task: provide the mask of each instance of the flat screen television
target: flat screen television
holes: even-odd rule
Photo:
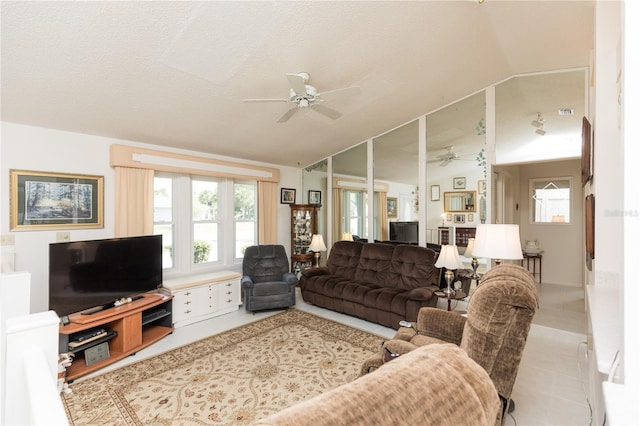
[[[413,221],[411,222],[390,222],[389,224],[390,240],[414,244],[418,243],[418,221]]]
[[[54,311],[61,317],[82,311],[91,313],[114,306],[115,301],[122,298],[133,297],[160,287],[162,283],[162,235],[145,236],[59,243],[49,244],[49,309]]]

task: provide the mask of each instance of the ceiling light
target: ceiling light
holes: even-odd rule
[[[541,113],[538,112],[537,115],[537,119],[533,120],[531,123],[531,125],[538,128],[542,128],[544,125],[544,120],[541,114]]]

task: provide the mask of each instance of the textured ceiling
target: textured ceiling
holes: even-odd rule
[[[290,166],[305,166],[515,74],[588,66],[593,42],[593,1],[504,1],[486,0],[482,6],[473,1],[304,2],[1,2],[1,46],[2,120],[12,122],[138,141]],[[287,98],[289,89],[285,73],[310,72],[312,85],[320,91],[359,85],[363,94],[329,101],[325,104],[344,114],[334,121],[306,108],[286,123],[275,123],[291,104],[282,103],[243,103],[244,98]]]

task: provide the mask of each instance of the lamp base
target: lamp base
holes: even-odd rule
[[[320,259],[320,252],[315,252],[314,257],[315,255],[315,267],[320,267],[320,263],[319,265]]]
[[[441,291],[448,296],[453,295],[457,292],[453,289],[451,285],[453,281],[454,277],[454,275],[452,271],[448,269],[445,273],[445,280],[447,284],[447,288]]]

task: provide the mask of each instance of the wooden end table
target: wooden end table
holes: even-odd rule
[[[459,290],[452,294],[447,294],[440,290],[433,293],[438,297],[441,298],[446,298],[447,300],[447,310],[451,312],[451,301],[454,300],[461,300],[467,297],[467,293],[464,292]]]

